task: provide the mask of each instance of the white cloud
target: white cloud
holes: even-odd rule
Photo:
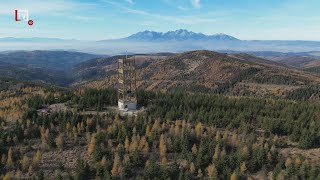
[[[189,9],[183,6],[178,6],[177,8],[184,11],[190,10]]]
[[[200,8],[201,6],[201,2],[200,1],[202,0],[191,0],[192,6],[195,8]]]
[[[126,2],[133,5],[134,4],[136,3],[132,0],[125,0]]]
[[[43,14],[47,15],[51,13],[61,12],[78,11],[76,10],[86,9],[89,7],[93,6],[95,4],[81,3],[77,3],[69,0],[69,1],[64,0],[46,1],[42,0],[22,1],[3,0],[1,4],[1,7],[0,14],[7,15],[12,15],[15,9],[25,9],[29,10],[30,15],[35,14]]]
[[[171,16],[152,13],[142,10],[135,9],[124,6],[119,3],[113,1],[107,0],[105,0],[103,1],[121,9],[127,13],[138,15],[143,15],[141,16],[155,18],[159,20],[176,23],[179,24],[187,24],[189,25],[203,23],[212,23],[217,21],[217,20],[211,17],[210,18],[201,16]]]

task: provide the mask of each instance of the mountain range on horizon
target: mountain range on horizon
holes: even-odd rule
[[[82,41],[99,42],[115,40],[153,40],[151,41],[159,40],[163,40],[161,41],[168,40],[208,40],[231,41],[291,41],[314,42],[320,42],[316,40],[304,40],[300,39],[292,40],[278,40],[274,39],[266,40],[258,40],[260,39],[252,40],[243,40],[228,34],[222,33],[217,33],[209,35],[201,32],[196,32],[190,31],[186,29],[178,29],[175,30],[164,32],[148,30],[145,30],[134,33],[126,37],[121,38],[109,39],[104,39],[95,41],[93,40],[66,39],[54,37],[1,37],[0,42],[7,41],[12,41],[16,42],[21,41],[21,42],[26,41],[49,41],[53,42],[66,41]]]
[[[177,29],[179,30],[164,32],[159,32],[147,30],[136,33],[123,38],[94,41],[90,40],[81,40],[37,37],[29,38],[16,38],[12,37],[0,38],[0,51],[25,50],[69,50],[96,54],[115,55],[120,54],[126,51],[134,53],[148,53],[171,52],[171,53],[182,52],[194,50],[209,50],[220,51],[224,50],[229,51],[266,51],[289,52],[301,52],[320,51],[320,41],[292,40],[242,40],[230,35],[221,33],[209,35],[199,32],[195,32],[184,29]]]
[[[207,35],[201,32],[197,33],[186,29],[179,29],[177,30],[165,32],[161,32],[146,30],[135,33],[127,37],[115,39],[112,39],[98,40],[98,42],[113,40],[163,40],[161,41],[170,40],[211,40],[232,41],[239,41],[241,40],[237,38],[227,34],[222,33],[218,33],[211,35]],[[91,41],[89,40],[66,39],[59,38],[43,37],[32,37],[28,38],[24,37],[23,38],[7,37],[1,37],[0,41],[16,42],[39,41],[48,41],[52,42],[67,41]]]
[[[226,34],[220,33],[212,35],[206,35],[202,33],[197,33],[184,29],[180,29],[178,30],[165,32],[161,32],[151,31],[147,30],[136,33],[124,39],[131,40],[212,40],[231,41],[238,41],[240,40],[232,36]]]

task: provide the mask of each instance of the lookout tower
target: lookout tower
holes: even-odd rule
[[[118,59],[118,80],[119,84],[118,93],[118,106],[120,110],[125,110],[123,111],[132,110],[136,110],[137,108],[136,88],[136,84],[135,63],[135,59],[133,58],[128,58],[127,55],[122,59]]]

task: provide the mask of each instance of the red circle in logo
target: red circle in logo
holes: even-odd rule
[[[32,21],[34,20],[29,20],[28,23],[29,26],[32,26],[34,22]]]

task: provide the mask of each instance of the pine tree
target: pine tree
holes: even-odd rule
[[[76,163],[75,174],[75,180],[84,180],[91,179],[91,173],[89,167],[89,166],[84,160],[80,159],[78,159]]]
[[[110,172],[107,170],[105,170],[103,179],[106,180],[111,180]]]

